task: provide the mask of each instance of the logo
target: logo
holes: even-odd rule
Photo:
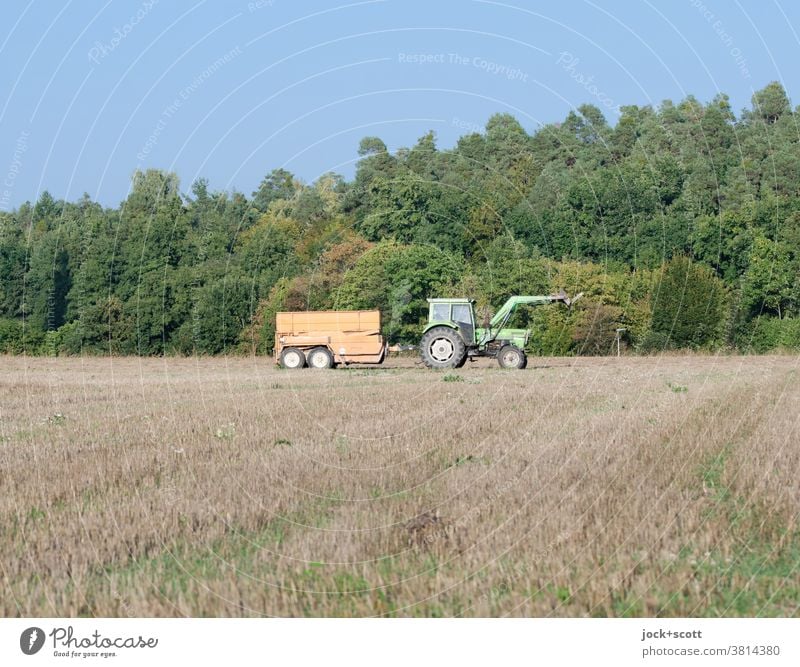
[[[30,627],[22,632],[20,639],[20,647],[23,653],[27,655],[31,655],[35,654],[43,647],[45,639],[44,631],[40,628],[36,627]]]

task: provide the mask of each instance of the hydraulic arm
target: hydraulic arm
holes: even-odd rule
[[[480,344],[485,344],[490,342],[495,339],[498,333],[505,327],[515,310],[520,305],[542,305],[554,302],[561,302],[569,307],[573,303],[583,295],[581,293],[570,299],[563,290],[556,294],[548,295],[524,296],[511,296],[501,307],[490,321],[488,326],[485,331]]]

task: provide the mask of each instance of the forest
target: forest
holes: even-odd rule
[[[609,354],[619,333],[627,353],[649,353],[672,349],[754,352],[800,348],[800,108],[793,110],[783,87],[774,81],[753,95],[750,107],[735,113],[724,93],[705,104],[692,97],[655,106],[625,106],[613,127],[595,105],[580,106],[559,123],[543,125],[529,134],[511,114],[492,115],[482,132],[463,135],[452,149],[438,149],[433,131],[393,153],[378,136],[362,138],[353,180],[329,172],[308,185],[281,167],[270,171],[253,194],[212,190],[203,178],[183,190],[176,174],[154,169],[134,172],[128,197],[116,208],[106,208],[85,195],[75,202],[56,200],[48,192],[0,216],[0,353],[55,355],[100,354],[170,355],[269,354],[273,344],[274,313],[280,310],[380,308],[390,342],[415,344],[425,317],[427,296],[467,296],[476,299],[478,313],[498,308],[511,294],[542,294],[561,289],[586,295],[572,310],[554,307],[523,310],[517,316],[533,329],[529,353],[547,355]]]

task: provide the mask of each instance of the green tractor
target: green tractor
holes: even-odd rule
[[[542,296],[511,296],[490,320],[487,314],[482,327],[476,327],[474,308],[475,301],[467,298],[429,298],[429,317],[420,342],[421,360],[430,368],[444,369],[462,367],[468,359],[483,357],[495,357],[502,368],[526,368],[527,360],[524,348],[530,336],[530,330],[505,328],[516,308],[521,305],[541,305],[557,302],[570,306],[583,294],[576,295],[571,300],[563,291],[557,294]]]

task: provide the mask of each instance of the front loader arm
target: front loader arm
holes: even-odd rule
[[[581,293],[570,299],[562,289],[559,293],[548,295],[524,296],[513,296],[508,299],[489,322],[489,326],[486,330],[483,337],[482,344],[488,343],[495,339],[500,330],[504,328],[517,306],[522,305],[543,305],[555,302],[561,302],[569,307],[583,295]]]
[[[501,307],[490,321],[489,326],[491,329],[500,328],[506,323],[518,305],[541,305],[549,303],[554,300],[552,296],[511,296]]]
[[[561,302],[569,307],[583,295],[581,293],[570,299],[562,289],[559,293],[550,295],[524,296],[513,296],[509,298],[497,312],[488,325],[491,329],[500,328],[505,324],[518,305],[542,305],[554,302]]]

